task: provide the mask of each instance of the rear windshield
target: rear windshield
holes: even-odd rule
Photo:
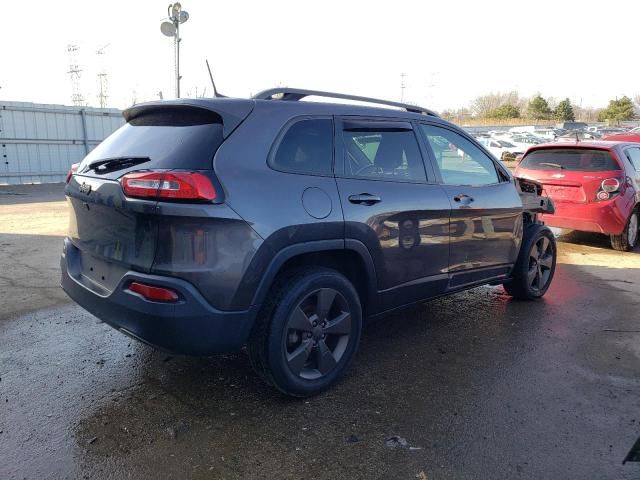
[[[524,157],[520,165],[523,168],[534,170],[553,170],[584,171],[606,171],[619,170],[620,168],[618,164],[608,151],[592,149],[547,149],[535,150]]]
[[[165,108],[161,110],[152,110],[136,117],[118,129],[87,155],[80,166],[80,170],[87,166],[106,159],[150,159],[138,166],[145,169],[150,168],[163,169],[167,168],[196,169],[202,170],[211,169],[213,156],[223,140],[222,125],[221,119],[217,114],[202,109],[185,107],[177,108]]]

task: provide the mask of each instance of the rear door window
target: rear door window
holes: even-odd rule
[[[393,181],[412,181],[422,182],[427,181],[422,156],[414,133],[411,124],[406,122],[350,121],[344,121],[342,134],[344,145],[344,172],[347,177],[361,177],[373,179]]]
[[[581,148],[560,148],[556,149],[545,149],[535,150],[524,157],[520,165],[523,168],[531,170],[559,170],[593,172],[600,171],[611,171],[620,169],[618,164],[608,151],[604,150]]]
[[[276,150],[270,161],[271,167],[277,170],[295,173],[301,173],[323,175],[331,175],[333,159],[333,121],[328,118],[301,119],[289,126],[284,135],[277,146]]]

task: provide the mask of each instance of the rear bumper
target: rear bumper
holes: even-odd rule
[[[619,234],[623,231],[627,221],[627,216],[624,211],[623,204],[619,202],[620,198],[607,202],[603,202],[600,204],[576,204],[555,201],[556,210],[554,215],[541,215],[540,218],[545,224],[549,226],[589,232],[594,232],[606,234]]]
[[[61,258],[61,288],[79,305],[106,323],[128,335],[157,348],[170,352],[194,355],[205,355],[239,350],[247,340],[252,326],[252,311],[220,311],[211,306],[191,284],[179,279],[130,271],[125,274],[111,292],[97,291],[81,273],[78,263],[78,252],[71,242],[65,241],[65,251]],[[180,294],[181,300],[175,303],[163,303],[149,301],[138,295],[124,290],[133,281],[138,281],[173,289]]]

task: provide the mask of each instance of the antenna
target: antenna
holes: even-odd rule
[[[404,103],[405,93],[405,87],[406,89],[405,81],[406,73],[401,73],[401,93],[400,102],[403,103]]]
[[[106,44],[100,48],[96,51],[96,55],[98,55],[102,64],[101,71],[97,74],[98,80],[98,86],[99,92],[97,96],[99,101],[100,107],[105,108],[107,107],[108,91],[108,82],[107,73],[105,68],[103,59],[105,54],[106,48],[111,44]]]
[[[214,97],[219,98],[226,98],[225,96],[221,94],[217,91],[216,87],[212,74],[208,60],[209,59],[205,59],[206,64],[211,82],[213,87]]]
[[[79,67],[77,58],[79,47],[73,44],[69,44],[67,47],[67,51],[69,55],[70,64],[68,73],[70,77],[72,92],[72,103],[76,106],[85,106],[85,101],[80,90],[80,80],[82,71]]]

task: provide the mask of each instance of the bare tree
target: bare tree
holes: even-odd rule
[[[512,91],[508,92],[499,92],[483,95],[476,98],[471,105],[471,109],[475,114],[477,116],[483,118],[489,116],[490,113],[505,105],[510,105],[521,109],[526,107],[528,99],[521,99],[517,91]]]

